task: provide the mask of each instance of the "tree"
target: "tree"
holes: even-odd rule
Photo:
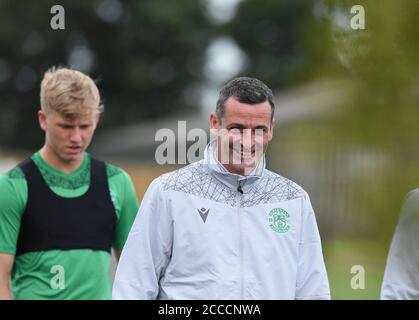
[[[59,1],[65,9],[65,30],[53,30],[49,24],[54,15],[49,12],[55,1],[21,1],[1,0],[0,5],[0,95],[1,99],[0,144],[15,148],[33,148],[39,146],[42,138],[37,123],[36,112],[39,108],[39,85],[44,72],[53,65],[69,66],[88,73],[97,81],[105,106],[106,111],[101,127],[119,126],[141,120],[153,119],[162,115],[192,112],[198,105],[192,98],[194,85],[200,80],[209,30],[200,1],[185,0],[180,3],[162,0],[140,1],[97,0],[93,1]]]

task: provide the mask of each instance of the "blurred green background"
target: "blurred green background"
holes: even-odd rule
[[[43,136],[37,124],[36,112],[39,108],[39,85],[44,72],[53,65],[68,66],[90,74],[98,83],[106,109],[90,151],[94,154],[121,166],[132,175],[140,198],[153,178],[177,166],[158,166],[154,161],[155,132],[162,127],[176,127],[178,120],[186,120],[195,127],[207,129],[209,112],[215,108],[216,94],[222,84],[236,75],[259,77],[275,91],[277,106],[277,127],[268,154],[268,167],[302,185],[308,192],[317,215],[332,292],[333,299],[378,299],[389,246],[406,193],[418,186],[419,172],[417,137],[419,133],[418,85],[419,81],[419,42],[417,38],[419,2],[414,0],[349,1],[343,0],[240,0],[122,1],[118,0],[62,1],[0,0],[0,173],[6,171],[18,161],[41,147]],[[52,30],[50,8],[58,3],[65,8],[65,30]],[[365,289],[353,290],[350,285],[354,264],[365,267]],[[362,5],[365,11],[365,29],[352,29],[353,5]]]

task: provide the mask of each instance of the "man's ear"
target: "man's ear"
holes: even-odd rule
[[[216,112],[212,112],[210,115],[210,132],[213,137],[215,137],[218,133],[218,128],[220,124]]]
[[[38,113],[38,118],[39,124],[42,130],[45,131],[46,131],[47,127],[46,116],[45,112],[43,110],[39,110]]]
[[[271,125],[269,135],[269,141],[271,141],[273,137],[273,133],[276,123],[275,118],[273,118],[271,122]]]
[[[210,117],[210,128],[213,129],[217,129],[219,124],[218,118],[216,112],[211,112]]]

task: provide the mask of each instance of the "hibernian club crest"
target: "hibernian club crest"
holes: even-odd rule
[[[290,216],[288,212],[281,208],[273,208],[269,213],[269,221],[270,225],[269,226],[275,231],[279,233],[285,233],[290,229],[289,218]]]

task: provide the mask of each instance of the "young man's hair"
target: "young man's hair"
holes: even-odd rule
[[[61,114],[67,117],[74,117],[83,116],[95,112],[103,112],[103,105],[101,104],[99,91],[94,81],[88,76],[78,71],[66,68],[57,68],[53,67],[46,72],[41,83],[41,90],[40,94],[41,102],[41,109],[46,113],[53,111]]]
[[[265,84],[261,81],[255,78],[245,77],[239,77],[230,81],[224,85],[220,91],[218,100],[216,106],[216,111],[217,117],[220,121],[222,118],[224,113],[225,103],[230,97],[234,97],[239,102],[253,105],[261,103],[268,101],[271,107],[271,120],[273,119],[274,115],[275,106],[274,101],[274,97],[271,89]]]

